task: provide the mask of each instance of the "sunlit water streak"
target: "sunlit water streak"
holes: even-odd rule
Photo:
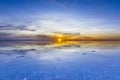
[[[23,42],[7,42],[3,41],[5,42],[0,43],[0,80],[119,80],[120,78],[120,42],[118,41],[109,41],[103,42],[105,41],[91,42],[93,41],[87,42],[60,42],[56,43],[44,42]]]

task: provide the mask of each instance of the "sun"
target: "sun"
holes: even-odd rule
[[[60,38],[57,39],[58,42],[62,42],[62,39]]]

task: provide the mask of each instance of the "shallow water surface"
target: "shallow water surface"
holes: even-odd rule
[[[74,42],[54,43],[50,44],[48,43],[44,43],[34,42],[36,43],[30,42],[1,42],[0,45],[0,80],[120,80],[120,43],[119,41],[113,42],[115,41],[109,42],[111,41],[106,42],[101,41],[97,42]],[[33,43],[33,44],[29,44],[31,43]]]

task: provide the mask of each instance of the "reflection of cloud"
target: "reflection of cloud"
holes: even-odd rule
[[[16,49],[12,50],[0,50],[0,54],[5,55],[9,55],[7,56],[12,55],[17,55],[18,57],[27,55],[27,53],[32,51],[36,51],[36,49]]]
[[[120,47],[120,42],[111,42],[107,41],[105,42],[77,42],[69,43],[58,45],[53,44],[45,46],[39,45],[34,45],[36,44],[32,45],[28,44],[27,48],[26,46],[22,46],[17,44],[9,47],[10,48],[4,47],[2,48],[4,49],[3,51],[0,46],[0,50],[0,55],[5,55],[9,57],[19,58],[28,57],[31,59],[36,59],[47,62],[57,62],[62,61],[64,62],[77,59],[78,58],[83,58],[83,55],[90,56],[88,55],[95,54],[106,54],[98,51],[107,51],[111,52],[115,50],[115,51],[119,51]],[[54,47],[57,46],[58,48]],[[82,47],[79,47],[80,46]]]

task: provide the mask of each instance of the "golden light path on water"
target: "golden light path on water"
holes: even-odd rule
[[[9,41],[11,42],[7,41],[2,41],[4,42],[0,43],[0,50],[6,50],[10,47],[13,47],[10,49],[14,48],[12,49],[35,49],[33,48],[38,49],[40,49],[40,47],[43,48],[52,48],[50,49],[55,48],[62,48],[60,49],[64,48],[62,49],[67,48],[69,49],[74,48],[89,48],[104,49],[109,49],[113,48],[117,49],[120,48],[120,41],[62,41],[62,40],[61,38],[57,38],[59,39],[55,42],[41,41]],[[6,45],[6,48],[1,48],[4,47],[5,47]]]

